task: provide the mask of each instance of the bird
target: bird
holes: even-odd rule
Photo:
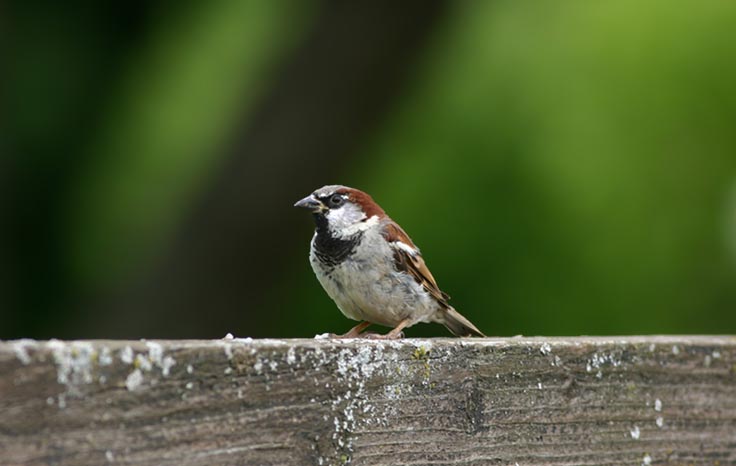
[[[394,339],[403,337],[403,330],[419,322],[434,322],[442,324],[455,336],[485,336],[479,329],[448,303],[449,296],[441,290],[427,267],[420,251],[403,229],[364,191],[340,185],[326,185],[295,203],[294,207],[310,210],[315,222],[315,232],[310,244],[309,261],[318,280],[328,295],[347,318],[361,322],[343,335],[330,334],[337,338],[359,338]],[[393,328],[386,335],[364,332],[372,323]]]

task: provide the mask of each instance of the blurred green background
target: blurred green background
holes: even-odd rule
[[[0,28],[3,40],[0,133],[0,211],[4,220],[0,240],[0,338],[122,338],[254,336],[295,337],[348,330],[351,326],[320,288],[306,260],[313,220],[291,204],[323,184],[344,183],[368,191],[412,236],[452,303],[489,335],[700,333],[736,333],[736,3],[727,1],[684,2],[623,0],[599,2],[438,1],[401,2],[271,0],[96,3],[84,9],[61,2],[9,1],[4,5]],[[407,330],[409,336],[448,335],[440,325],[420,325]]]

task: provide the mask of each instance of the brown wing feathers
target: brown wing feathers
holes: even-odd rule
[[[389,243],[400,242],[412,248],[417,253],[412,253],[398,246],[394,246],[394,259],[399,270],[405,271],[411,275],[442,305],[448,307],[449,296],[440,290],[434,278],[429,270],[415,245],[405,232],[395,223],[392,221],[385,225],[384,232],[384,236]]]

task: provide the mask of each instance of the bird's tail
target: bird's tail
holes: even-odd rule
[[[443,314],[444,320],[440,322],[452,333],[456,336],[463,337],[470,336],[485,337],[485,335],[474,325],[452,307],[450,305]]]

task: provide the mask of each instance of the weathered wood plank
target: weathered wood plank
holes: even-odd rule
[[[4,465],[95,465],[106,464],[173,465],[251,464],[272,465],[517,464],[611,464],[736,464],[736,336],[659,337],[460,339],[405,340],[400,342],[303,340],[157,341],[0,342],[0,463]]]

